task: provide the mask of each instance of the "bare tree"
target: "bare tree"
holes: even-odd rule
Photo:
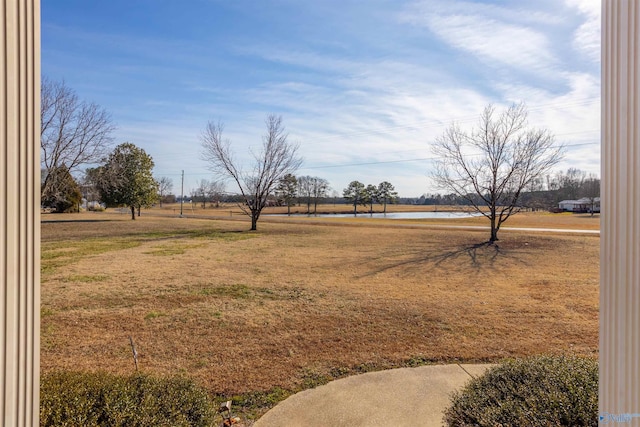
[[[329,183],[326,179],[318,177],[313,177],[312,181],[313,183],[312,193],[314,201],[314,214],[318,213],[317,212],[317,206],[320,200],[326,197],[330,187]]]
[[[434,143],[433,151],[438,157],[433,177],[439,188],[452,192],[466,200],[481,214],[490,220],[491,227],[490,242],[498,240],[498,232],[501,225],[512,215],[519,211],[518,200],[523,189],[535,179],[540,178],[563,158],[563,149],[554,145],[554,138],[547,130],[527,128],[527,113],[524,104],[517,104],[510,107],[500,114],[496,114],[494,106],[489,105],[484,109],[477,129],[467,132],[454,124]]]
[[[167,177],[162,177],[156,180],[156,181],[158,185],[159,201],[160,207],[162,207],[163,199],[172,189],[173,185],[173,183],[171,179]]]
[[[56,192],[54,180],[50,179],[51,172],[63,167],[73,174],[80,165],[95,163],[99,162],[110,150],[113,139],[111,135],[115,128],[108,113],[96,104],[80,101],[76,93],[63,82],[56,82],[44,77],[41,86],[41,160],[44,173],[44,181],[42,187],[42,196],[52,192]]]
[[[221,199],[225,189],[224,183],[220,181],[208,181],[208,182],[205,188],[205,195],[209,202],[211,207],[215,206],[217,209],[220,205],[220,199]]]
[[[81,188],[83,195],[87,202],[87,205],[94,207],[96,203],[101,201],[100,193],[99,188],[99,183],[101,170],[100,166],[96,168],[89,168],[85,169],[84,174],[81,185]]]
[[[239,205],[243,212],[251,217],[251,230],[257,230],[257,222],[269,196],[284,176],[295,172],[303,161],[298,155],[298,145],[288,142],[281,116],[269,115],[266,120],[267,131],[263,138],[263,142],[260,152],[253,154],[254,162],[250,170],[246,170],[234,159],[230,141],[222,137],[223,127],[221,122],[215,123],[209,122],[201,137],[202,149],[202,159],[208,163],[211,170],[222,177],[228,178],[235,182],[245,203]]]
[[[310,207],[312,199],[313,193],[313,177],[309,176],[301,176],[297,178],[298,188],[298,195],[300,199],[304,199],[306,201],[307,209],[307,214],[310,214]]]
[[[599,202],[600,192],[600,180],[596,174],[590,174],[583,182],[581,187],[585,197],[589,200],[590,204],[590,211],[592,217],[597,209],[598,213],[600,210]]]
[[[564,173],[561,171],[557,173],[557,178],[560,191],[560,196],[564,199],[575,200],[580,198],[582,188],[587,176],[586,172],[576,168],[570,168]]]
[[[319,177],[305,176],[297,177],[297,182],[298,186],[297,191],[299,197],[306,199],[307,209],[307,214],[311,214],[310,209],[312,201],[314,205],[314,214],[317,214],[317,206],[320,200],[326,196],[329,189],[329,182],[325,179]]]
[[[197,187],[192,194],[193,194],[193,202],[195,203],[200,202],[203,209],[205,210],[208,197],[208,188],[210,183],[207,179],[202,179]]]

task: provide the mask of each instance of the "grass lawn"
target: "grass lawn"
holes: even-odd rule
[[[598,354],[599,236],[502,232],[496,245],[485,245],[489,232],[398,227],[391,221],[364,222],[356,220],[315,223],[259,221],[257,232],[249,232],[247,220],[152,217],[144,213],[136,222],[111,212],[42,216],[42,281],[41,370],[105,370],[116,373],[131,373],[134,368],[128,336],[132,336],[137,345],[140,369],[153,374],[186,374],[216,394],[227,396],[306,388],[337,377],[370,370],[429,363],[496,361],[506,357],[548,353]],[[576,215],[518,214],[504,226],[593,228],[599,219]]]

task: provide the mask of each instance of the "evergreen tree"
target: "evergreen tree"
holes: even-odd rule
[[[291,174],[286,174],[279,182],[276,191],[279,197],[283,200],[287,207],[287,212],[290,216],[290,208],[293,202],[297,196],[298,185],[298,181],[295,175]]]
[[[357,206],[365,203],[366,197],[364,184],[356,180],[351,182],[348,187],[343,190],[343,197],[348,201],[352,203],[354,207],[354,215],[357,215]]]
[[[100,168],[98,185],[102,199],[108,206],[127,206],[131,209],[132,219],[135,219],[135,208],[139,211],[141,207],[147,207],[156,201],[158,193],[158,184],[153,177],[152,172],[154,163],[151,157],[142,149],[130,143],[123,143],[115,148],[109,156],[105,165]]]
[[[41,204],[45,207],[51,208],[59,213],[70,212],[77,210],[82,199],[82,194],[79,186],[70,173],[67,167],[63,165],[49,170],[47,178],[47,185],[43,185]]]

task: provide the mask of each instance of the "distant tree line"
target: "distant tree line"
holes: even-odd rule
[[[342,191],[342,202],[351,204],[355,215],[359,206],[368,207],[372,213],[376,203],[386,212],[387,204],[400,202],[428,205],[468,205],[489,219],[491,226],[490,242],[495,241],[501,224],[514,214],[524,209],[555,209],[562,200],[590,199],[592,208],[600,194],[600,181],[598,177],[575,168],[555,173],[550,172],[564,155],[562,145],[556,145],[549,131],[528,126],[525,104],[515,104],[499,113],[491,104],[485,108],[476,129],[464,130],[454,123],[433,145],[435,167],[431,177],[444,194],[425,194],[415,199],[400,199],[392,184],[385,180],[377,185],[353,181]],[[42,82],[41,117],[41,206],[57,212],[79,211],[83,201],[130,208],[132,216],[143,207],[175,201],[171,191],[174,183],[167,177],[153,178],[153,159],[141,149],[130,143],[120,144],[112,150],[114,126],[108,113],[95,104],[80,100],[74,91],[61,82],[55,82],[44,77]],[[234,201],[251,219],[251,229],[255,230],[261,211],[268,206],[287,206],[288,214],[294,204],[304,205],[308,214],[316,213],[318,204],[331,200],[336,203],[339,197],[331,188],[327,179],[315,176],[295,176],[303,160],[298,154],[299,143],[290,143],[281,116],[269,115],[265,121],[266,127],[261,150],[251,153],[255,160],[251,166],[237,163],[229,140],[223,137],[223,124],[210,122],[201,136],[202,155],[217,180],[202,180],[191,192],[191,201],[205,206],[217,207],[224,201]],[[234,182],[238,192],[233,195],[225,192],[224,180]],[[80,166],[88,166],[82,178],[78,179]]]
[[[130,143],[121,144],[111,151],[115,126],[108,112],[96,104],[79,99],[77,93],[62,81],[58,82],[43,76],[41,86],[41,206],[54,212],[68,212],[79,211],[83,200],[114,206],[128,206],[135,220],[134,210],[151,204],[160,199],[159,194],[170,191],[170,183],[165,179],[155,180],[151,174],[154,162],[143,150]],[[81,179],[80,167],[90,165],[100,165],[85,170]]]
[[[301,176],[297,177],[292,174],[287,174],[279,181],[274,193],[275,204],[279,206],[286,206],[288,214],[290,214],[290,208],[296,204],[305,204],[307,208],[307,214],[316,213],[318,204],[323,203],[328,196],[328,193],[331,189],[328,181],[323,178],[311,176]],[[313,212],[310,210],[313,204]]]
[[[594,174],[587,174],[586,172],[576,168],[569,168],[566,172],[560,171],[552,175],[547,175],[542,179],[534,181],[523,194],[521,203],[524,206],[535,209],[552,209],[557,208],[560,201],[567,200],[576,200],[584,198],[588,199],[593,203],[596,198],[600,197],[600,178]]]
[[[219,207],[221,202],[225,201],[225,194],[224,196],[225,188],[224,183],[220,181],[202,179],[197,187],[191,191],[190,199],[192,203],[200,204],[203,209],[207,208],[207,202],[210,207]]]
[[[521,192],[517,205],[525,209],[538,210],[552,210],[558,207],[559,202],[566,200],[575,200],[583,198],[594,199],[600,197],[600,178],[594,174],[589,174],[577,168],[570,168],[566,171],[560,171],[546,175],[542,178],[535,180]],[[421,205],[444,205],[471,206],[470,197],[476,197],[478,201],[480,196],[471,194],[465,197],[453,193],[449,194],[425,193],[418,197],[404,197],[399,199],[399,203]]]
[[[398,197],[394,187],[391,183],[384,181],[377,185],[370,184],[366,185],[361,182],[356,180],[351,182],[343,191],[343,196],[346,201],[353,205],[354,211],[354,215],[356,215],[358,205],[369,206],[369,212],[373,213],[373,206],[377,203],[383,205],[383,212],[386,213],[386,208],[388,203],[393,203],[397,201]]]

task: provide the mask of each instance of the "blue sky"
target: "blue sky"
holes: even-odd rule
[[[454,121],[464,127],[473,126],[485,105],[502,106],[522,101],[528,106],[530,125],[549,129],[568,150],[559,170],[574,167],[600,175],[600,0],[476,1],[438,0],[251,0],[117,0],[101,1],[42,0],[42,73],[74,88],[82,99],[98,103],[110,112],[117,127],[116,143],[131,142],[144,149],[155,159],[154,175],[171,177],[178,192],[181,171],[185,170],[185,194],[202,179],[215,179],[200,158],[200,135],[209,120],[222,121],[240,162],[250,162],[250,150],[259,148],[267,114],[282,114],[291,142],[299,142],[304,164],[297,174],[325,177],[339,194],[354,179],[373,185],[385,180],[393,183],[401,196],[412,197],[436,191],[428,175],[433,170],[431,143]],[[226,190],[235,191],[230,182]]]

